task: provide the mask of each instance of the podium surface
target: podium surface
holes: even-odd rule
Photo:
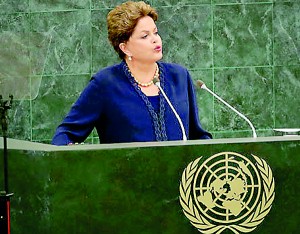
[[[297,233],[300,217],[300,208],[298,197],[300,190],[300,136],[285,136],[280,137],[240,138],[206,140],[110,144],[58,146],[8,139],[9,188],[15,194],[11,199],[11,228],[13,234],[40,233],[100,233],[127,234],[140,233],[184,234],[218,230],[221,233]],[[226,183],[217,187],[216,182],[225,182],[226,178]],[[229,167],[216,167],[223,163]],[[0,144],[1,155],[4,147]],[[257,177],[250,175],[255,172]],[[230,207],[234,203],[238,206]],[[236,187],[240,183],[241,187]]]

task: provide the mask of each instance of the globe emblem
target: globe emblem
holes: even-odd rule
[[[216,154],[208,158],[200,165],[195,174],[193,185],[193,195],[196,206],[205,217],[216,224],[230,224],[246,218],[253,211],[260,199],[261,191],[261,178],[256,166],[249,158],[234,152],[225,152]]]

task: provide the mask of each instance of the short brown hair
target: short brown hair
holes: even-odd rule
[[[156,10],[149,5],[142,1],[137,2],[129,1],[119,5],[109,12],[107,17],[108,37],[110,42],[121,59],[122,59],[126,56],[120,48],[118,44],[123,43],[128,41],[134,30],[139,19],[145,16],[149,16],[155,21],[157,21],[158,17]]]

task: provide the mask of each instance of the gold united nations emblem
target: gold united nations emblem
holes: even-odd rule
[[[228,228],[234,233],[247,233],[253,231],[264,219],[269,212],[275,196],[275,184],[271,169],[265,161],[257,156],[253,155],[247,157],[237,153],[231,152],[222,152],[207,158],[200,157],[188,164],[183,173],[180,185],[180,203],[183,209],[184,214],[190,221],[193,226],[203,233],[221,233]]]

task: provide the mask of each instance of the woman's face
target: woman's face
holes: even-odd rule
[[[157,61],[162,58],[162,43],[161,38],[158,33],[156,25],[153,19],[148,16],[140,18],[130,38],[125,44],[125,50],[127,55],[132,57],[132,61],[137,61],[145,63],[152,63]]]

